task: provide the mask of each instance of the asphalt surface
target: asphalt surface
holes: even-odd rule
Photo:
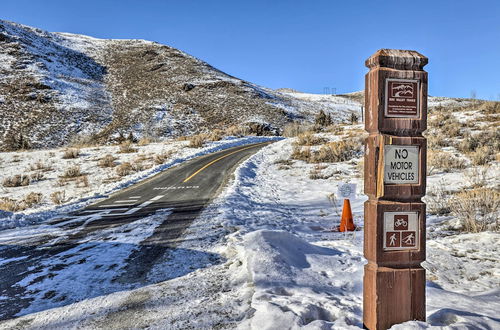
[[[147,275],[158,260],[174,249],[185,231],[208,204],[216,197],[239,163],[270,143],[261,143],[250,145],[235,147],[187,161],[175,167],[166,170],[153,177],[120,191],[97,203],[58,219],[51,221],[48,225],[58,227],[57,237],[49,230],[47,235],[41,234],[4,241],[0,248],[0,320],[12,319],[23,314],[21,311],[29,306],[34,300],[37,293],[29,290],[29,286],[50,279],[57,279],[56,273],[68,267],[79,257],[73,253],[69,259],[63,255],[69,251],[75,251],[90,234],[98,232],[106,232],[115,227],[122,226],[155,213],[162,209],[169,209],[170,213],[154,230],[152,234],[139,243],[128,257],[124,267],[112,281],[125,287],[148,284]],[[63,305],[74,302],[69,296],[65,300],[55,305]],[[58,260],[57,265],[47,266],[53,258]],[[43,296],[50,300],[57,292]],[[54,306],[53,300],[46,306]],[[86,262],[84,257],[77,262]]]

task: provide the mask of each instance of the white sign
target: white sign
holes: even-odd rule
[[[346,183],[339,183],[338,188],[337,195],[338,193],[339,198],[346,199],[355,199],[356,197],[356,184]]]
[[[419,146],[385,145],[384,160],[384,183],[395,184],[413,184],[419,182]]]
[[[383,247],[384,251],[399,250],[408,250],[419,249],[419,223],[418,212],[384,212],[384,224]]]

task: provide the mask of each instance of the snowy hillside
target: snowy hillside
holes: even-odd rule
[[[320,110],[333,113],[336,121],[349,117],[345,110],[359,112],[361,104],[342,97],[319,99],[296,93],[282,93],[261,87],[228,75],[195,58],[176,49],[153,42],[141,40],[106,40],[66,33],[53,33],[15,23],[0,20],[0,150],[14,150],[26,148],[55,147],[70,143],[103,143],[132,133],[137,138],[145,136],[152,138],[187,135],[214,129],[227,129],[233,126],[256,125],[267,134],[278,133],[285,123],[294,120],[312,120]]]

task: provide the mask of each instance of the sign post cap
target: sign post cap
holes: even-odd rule
[[[391,68],[399,70],[406,70],[423,71],[423,67],[428,63],[428,58],[416,51],[412,50],[383,49],[380,49],[371,56],[365,62],[365,64],[368,68],[383,67]]]

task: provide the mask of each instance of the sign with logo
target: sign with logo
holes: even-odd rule
[[[419,235],[418,212],[384,212],[384,224],[383,247],[384,251],[419,249]]]
[[[389,184],[415,184],[419,182],[419,146],[385,145],[384,150],[384,183]]]
[[[420,116],[419,111],[419,80],[391,79],[386,79],[385,92],[385,117],[417,118]]]
[[[356,184],[346,183],[339,183],[338,187],[338,191],[337,191],[339,198],[346,199],[355,199],[356,197]]]

